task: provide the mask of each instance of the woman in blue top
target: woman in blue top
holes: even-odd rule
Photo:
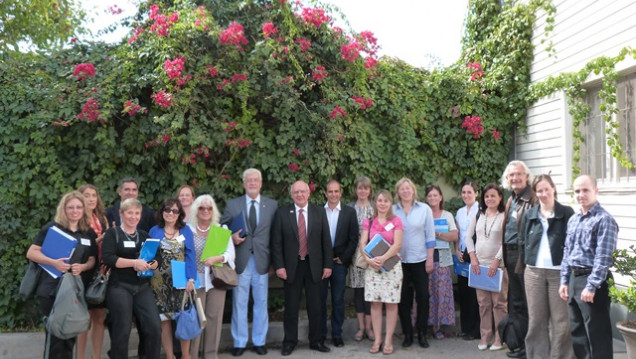
[[[191,229],[184,223],[185,213],[181,204],[177,198],[170,198],[163,201],[159,209],[155,214],[158,225],[152,227],[149,233],[152,238],[160,239],[161,241],[158,255],[161,257],[161,265],[157,268],[151,281],[151,286],[155,294],[157,307],[159,311],[161,320],[162,343],[167,359],[174,359],[173,348],[173,336],[172,325],[173,315],[180,310],[184,291],[173,287],[171,260],[185,261],[187,283],[185,291],[189,292],[195,289],[194,284],[197,276],[193,236]],[[182,359],[190,359],[190,341],[181,340]]]

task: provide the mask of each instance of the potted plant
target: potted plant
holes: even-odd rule
[[[636,247],[633,245],[626,249],[617,250],[613,253],[615,272],[630,277],[630,285],[624,289],[618,289],[615,284],[614,280],[610,278],[609,285],[610,296],[614,302],[618,303],[624,306],[632,313],[636,313]],[[624,337],[627,350],[628,359],[636,359],[636,321],[630,320],[617,322],[617,328]]]

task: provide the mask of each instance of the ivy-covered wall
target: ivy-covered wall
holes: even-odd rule
[[[38,229],[51,218],[61,194],[86,182],[97,184],[107,205],[116,202],[115,190],[118,179],[132,174],[141,180],[141,200],[154,207],[183,183],[193,184],[199,193],[211,193],[220,203],[241,193],[240,173],[247,167],[258,167],[264,172],[264,193],[287,202],[287,187],[296,179],[305,179],[318,189],[331,178],[341,179],[348,194],[357,175],[370,175],[376,188],[391,188],[398,179],[406,175],[422,186],[436,182],[442,176],[454,188],[468,177],[484,183],[497,180],[508,161],[514,131],[523,127],[527,106],[532,100],[529,90],[532,27],[537,9],[553,11],[548,2],[536,1],[501,8],[498,0],[473,0],[467,17],[462,57],[454,66],[429,72],[393,59],[376,57],[377,43],[371,32],[348,33],[331,25],[332,11],[279,0],[209,0],[198,3],[176,0],[142,5],[133,23],[135,29],[122,44],[75,43],[67,49],[45,53],[5,53],[0,64],[0,162],[0,276],[5,280],[0,292],[0,327],[12,329],[33,323],[33,307],[18,300],[17,288],[25,262],[24,255]],[[319,191],[311,199],[324,201]]]

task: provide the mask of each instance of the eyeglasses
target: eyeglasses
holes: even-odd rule
[[[85,208],[82,206],[67,206],[66,209],[69,210],[82,210]]]
[[[212,211],[213,209],[213,207],[204,207],[202,206],[197,209],[200,211]]]
[[[180,213],[179,209],[174,209],[166,208],[162,211],[167,214],[171,213],[174,214],[175,214],[175,215]]]

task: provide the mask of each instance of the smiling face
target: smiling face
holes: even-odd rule
[[[168,207],[164,208],[162,215],[166,226],[173,226],[175,225],[180,213],[178,206],[174,204],[170,207]]]
[[[65,212],[66,216],[71,224],[77,224],[84,214],[84,206],[82,202],[77,198],[73,198],[66,203],[65,208]]]
[[[86,188],[82,193],[85,199],[85,201],[87,208],[91,211],[89,212],[93,212],[97,206],[98,198],[98,196],[97,191],[91,188]]]
[[[331,208],[335,208],[339,203],[342,195],[340,185],[336,182],[332,182],[327,185],[326,191],[326,195],[329,207]]]
[[[478,193],[476,193],[471,185],[464,185],[462,188],[461,192],[461,196],[464,203],[468,206],[472,206],[476,201],[476,200]]]
[[[399,187],[398,190],[398,194],[401,202],[406,203],[413,203],[414,201],[414,195],[415,191],[411,184],[407,182],[403,182]]]
[[[122,202],[129,198],[136,199],[138,196],[138,187],[136,183],[134,182],[124,182],[118,192]]]
[[[540,202],[542,206],[546,206],[553,207],[555,200],[555,189],[551,186],[549,182],[545,180],[542,180],[535,184],[535,193]]]
[[[122,223],[126,228],[131,229],[136,228],[141,218],[142,207],[130,207],[124,211],[120,211],[120,215],[122,220]]]
[[[526,172],[523,166],[518,164],[514,164],[509,166],[507,176],[508,181],[510,184],[513,191],[518,194],[527,187],[529,175]]]
[[[185,187],[180,190],[180,191],[178,195],[178,199],[181,204],[184,208],[189,208],[189,206],[193,203],[194,197],[192,192],[190,188],[189,187]]]
[[[258,173],[250,173],[245,176],[245,178],[243,182],[243,186],[245,190],[246,195],[251,198],[254,199],[259,196],[262,185],[262,179]]]
[[[359,200],[364,201],[368,200],[370,195],[371,190],[369,187],[365,186],[362,184],[358,184],[355,191],[356,191],[356,195]]]
[[[429,206],[434,209],[439,209],[440,204],[442,199],[442,195],[436,190],[438,189],[433,189],[427,194],[426,199],[426,201]]]
[[[493,188],[490,188],[484,195],[484,201],[488,209],[495,210],[496,212],[499,205],[502,200],[502,196],[500,196],[497,190]]]
[[[389,198],[382,194],[379,194],[376,199],[375,201],[375,205],[377,209],[378,214],[384,216],[387,214],[392,205],[392,203],[391,198]]]
[[[299,207],[303,208],[307,205],[310,194],[309,188],[306,182],[301,181],[297,181],[292,185],[291,190],[291,196],[295,204]]]
[[[202,223],[208,223],[212,220],[213,212],[213,207],[210,203],[206,203],[204,202],[198,207],[197,212],[197,217],[199,222]]]

